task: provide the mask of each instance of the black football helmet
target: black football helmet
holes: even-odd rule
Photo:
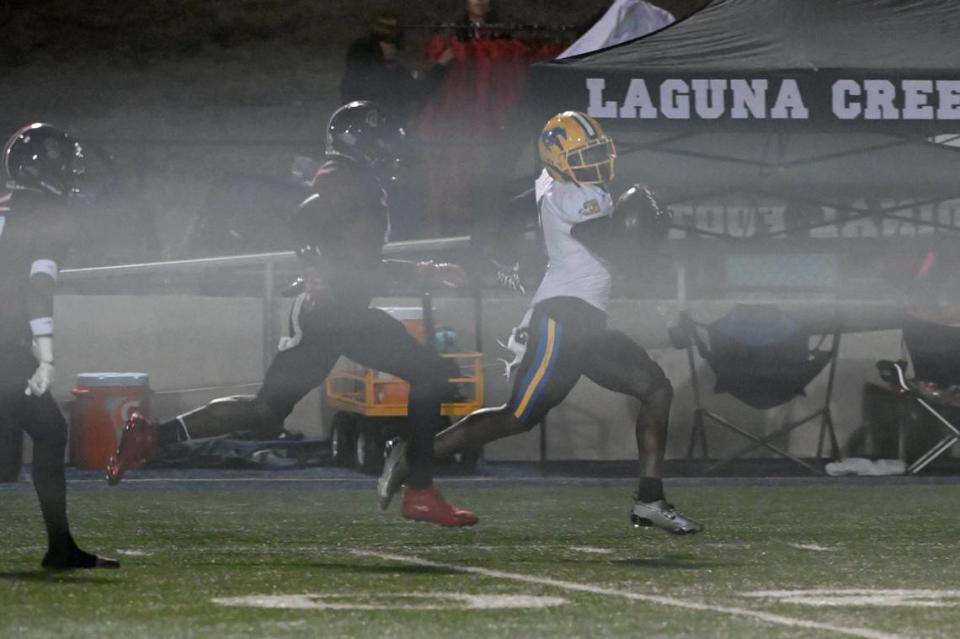
[[[49,124],[39,122],[26,125],[17,131],[5,144],[2,155],[3,169],[8,188],[44,192],[59,197],[68,197],[79,193],[79,182],[85,171],[84,150],[80,143],[63,131]]]
[[[345,156],[370,168],[390,171],[399,160],[406,134],[403,128],[396,123],[377,104],[367,101],[355,101],[344,105],[337,109],[331,117],[327,126],[326,145],[326,155]]]

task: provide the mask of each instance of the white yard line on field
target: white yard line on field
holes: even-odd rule
[[[789,543],[788,545],[793,548],[801,550],[805,550],[817,552],[830,552],[836,550],[833,548],[822,546],[818,544],[812,543]]]
[[[869,606],[892,607],[935,608],[960,607],[960,590],[879,589],[810,589],[806,590],[785,590],[744,592],[742,596],[775,599],[783,603],[813,606]]]
[[[609,549],[593,547],[589,546],[570,546],[569,549],[574,551],[591,554],[612,554],[613,551]]]
[[[904,639],[897,635],[865,628],[841,626],[742,608],[722,606],[658,595],[650,595],[539,576],[431,561],[416,557],[362,550],[353,550],[354,555],[448,570],[489,577],[558,588],[565,590],[627,599],[692,610],[706,611],[751,618],[768,623],[791,627],[820,630],[865,639]]]
[[[244,482],[310,483],[376,483],[376,477],[368,476],[346,477],[289,477],[246,476],[236,477],[125,477],[121,484],[142,483],[221,483]],[[628,478],[578,477],[573,476],[543,477],[443,477],[443,484],[505,483],[507,484],[528,483],[552,484],[557,483],[572,483],[576,486],[586,484],[629,484],[636,481]],[[102,483],[106,481],[101,477],[79,477],[67,479],[67,483]]]
[[[487,610],[545,608],[559,606],[568,603],[565,598],[522,595],[493,595],[438,592],[416,592],[412,593],[363,593],[353,594],[331,593],[312,593],[285,595],[255,595],[211,599],[215,603],[223,606],[307,610],[365,610],[369,611],[400,610]]]

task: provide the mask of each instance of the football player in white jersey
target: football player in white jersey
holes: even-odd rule
[[[649,197],[643,190],[631,189],[616,207],[607,186],[613,179],[616,154],[614,144],[594,119],[580,112],[566,111],[548,120],[539,139],[539,154],[545,168],[534,185],[549,265],[532,301],[531,308],[511,342],[522,342],[525,347],[514,372],[512,396],[504,406],[476,411],[437,435],[434,444],[437,456],[478,447],[490,441],[529,430],[564,399],[582,375],[610,390],[635,397],[642,403],[636,423],[641,475],[630,516],[636,526],[654,526],[676,534],[697,533],[703,526],[680,513],[664,497],[661,475],[673,388],[664,373],[641,346],[621,332],[607,328],[607,311],[611,290],[611,264],[621,243],[642,224],[635,207]],[[407,475],[403,443],[391,451],[377,489],[381,507],[385,508]]]

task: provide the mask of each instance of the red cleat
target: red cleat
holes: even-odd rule
[[[431,486],[422,490],[414,490],[404,487],[403,491],[401,513],[403,517],[409,520],[429,522],[447,527],[459,527],[475,525],[478,521],[478,517],[475,513],[455,507],[447,503],[436,487]]]
[[[111,486],[119,483],[124,473],[129,470],[141,467],[155,450],[157,444],[156,429],[156,424],[148,420],[138,412],[134,412],[127,421],[122,432],[121,439],[116,452],[109,460],[106,471],[106,479]]]

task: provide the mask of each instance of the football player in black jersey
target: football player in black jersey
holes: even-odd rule
[[[313,194],[301,204],[291,223],[296,248],[303,268],[302,291],[295,301],[291,317],[291,335],[283,340],[257,395],[251,399],[227,398],[156,425],[137,415],[128,422],[116,455],[111,459],[106,476],[111,484],[119,481],[126,470],[139,466],[160,446],[197,437],[208,437],[238,430],[251,430],[275,438],[294,406],[310,391],[320,385],[340,356],[401,378],[410,384],[408,411],[408,456],[411,472],[404,490],[402,516],[448,526],[467,526],[478,522],[475,514],[449,505],[433,485],[433,436],[443,425],[439,404],[452,392],[446,372],[449,367],[441,357],[410,335],[403,325],[383,311],[369,306],[372,297],[384,293],[389,279],[422,278],[425,283],[461,283],[464,274],[456,265],[382,260],[382,248],[389,230],[386,195],[380,182],[389,174],[404,133],[376,105],[359,100],[340,107],[331,117],[327,133],[327,160],[314,179]]]
[[[48,124],[34,123],[21,128],[5,144],[2,157],[5,180],[12,193],[7,210],[0,214],[0,387],[0,428],[23,429],[33,440],[32,476],[47,532],[48,548],[41,566],[52,570],[102,568],[118,568],[118,562],[80,550],[72,536],[67,518],[64,458],[67,435],[66,423],[50,392],[54,374],[54,341],[53,296],[59,265],[75,232],[73,219],[68,209],[70,197],[78,192],[78,180],[83,170],[83,150],[81,144],[62,131]]]

